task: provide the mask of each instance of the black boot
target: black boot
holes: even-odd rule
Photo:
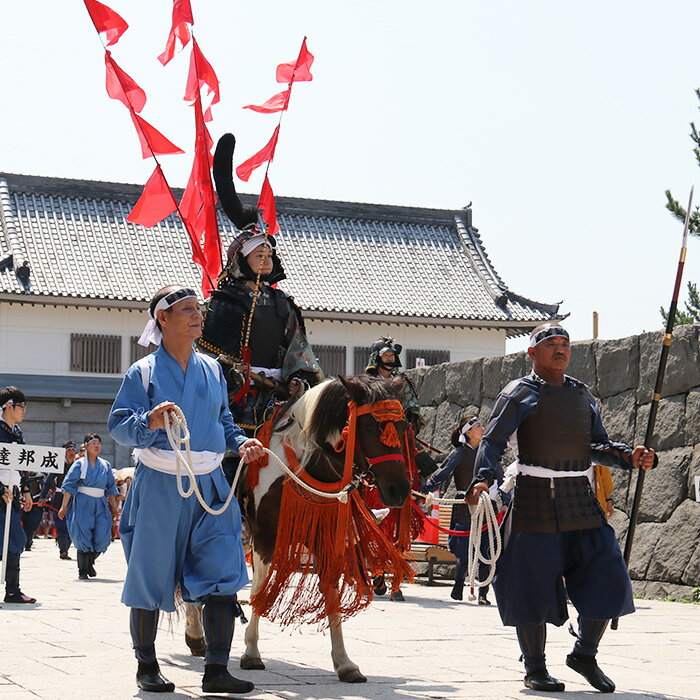
[[[463,601],[463,593],[464,583],[468,566],[468,562],[460,559],[457,562],[455,569],[455,582],[450,595],[453,600]]]
[[[235,596],[207,596],[203,610],[203,625],[207,649],[205,659],[205,672],[202,685],[203,692],[244,693],[252,691],[255,687],[251,682],[235,678],[228,672],[227,667],[234,628],[235,617],[241,615],[242,611]]]
[[[254,690],[254,685],[252,682],[235,678],[229,673],[226,664],[206,664],[202,685],[203,692],[208,693],[246,693]]]
[[[574,633],[570,626],[570,630],[577,638],[572,653],[567,656],[566,662],[568,666],[582,675],[595,688],[601,692],[608,693],[615,692],[615,683],[603,673],[598,666],[595,658],[597,653],[599,644],[608,625],[609,620],[596,620],[579,617],[578,624],[578,634]]]
[[[77,552],[77,562],[79,577],[80,580],[88,580],[89,559],[88,554],[89,553],[79,550]]]
[[[565,690],[565,684],[550,676],[546,668],[526,674],[524,681],[524,685],[532,690],[548,692],[561,692]]]
[[[8,553],[7,558],[6,576],[5,581],[6,590],[4,602],[15,604],[35,604],[37,600],[22,593],[19,586],[20,568],[19,564],[20,554],[16,553]]]
[[[96,571],[94,567],[94,563],[98,553],[90,551],[86,553],[87,555],[87,575],[93,578],[97,576]]]
[[[136,680],[138,687],[146,691],[153,692],[173,692],[175,687],[173,683],[164,678],[160,672],[158,661],[145,662],[139,661],[136,676]]]
[[[491,602],[488,600],[487,595],[489,591],[489,586],[485,586],[479,589],[478,598],[478,604],[481,605],[487,605],[485,606],[491,605]]]
[[[516,633],[521,650],[526,672],[524,679],[524,685],[530,689],[547,692],[562,692],[565,688],[565,684],[550,676],[546,668],[545,659],[546,625],[542,624],[516,625]]]
[[[387,588],[385,577],[383,575],[372,578],[372,583],[374,594],[378,596],[382,596],[386,594]]]

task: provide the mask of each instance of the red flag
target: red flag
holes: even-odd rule
[[[107,6],[95,0],[84,0],[86,8],[90,15],[94,25],[99,34],[105,34],[108,46],[115,44],[128,28],[127,22],[117,13]]]
[[[190,237],[193,255],[192,259],[203,268],[202,291],[206,299],[221,271],[221,246],[216,212],[214,188],[211,178],[211,170],[212,158],[210,153],[213,142],[206,126],[200,96],[196,92],[194,105],[196,130],[195,153],[191,174],[180,204],[180,210]]]
[[[126,72],[121,69],[111,56],[110,52],[106,49],[105,53],[106,73],[106,89],[109,96],[113,99],[119,100],[129,109],[138,113],[142,110],[146,102],[146,95],[144,91]]]
[[[173,7],[171,29],[166,44],[165,50],[158,58],[162,65],[166,65],[174,56],[176,52],[180,51],[189,42],[191,35],[188,24],[190,25],[194,24],[190,2],[190,0],[174,0]],[[178,39],[181,45],[179,49],[175,48]]]
[[[205,84],[208,88],[208,94],[213,96],[204,115],[205,121],[211,121],[210,107],[220,101],[219,81],[213,68],[201,51],[194,37],[191,55],[190,65],[184,100],[191,102],[195,100],[198,93]]]
[[[252,110],[259,113],[272,113],[281,111],[285,111],[288,107],[291,91],[291,87],[286,90],[276,94],[261,105],[248,105],[242,108]]]
[[[306,36],[303,41],[299,54],[295,62],[279,64],[276,71],[276,81],[279,83],[287,83],[307,81],[311,81],[313,77],[310,71],[311,66],[314,60],[314,56],[306,49]]]
[[[156,168],[147,182],[139,199],[126,219],[130,223],[139,224],[145,227],[150,228],[174,212],[177,208],[176,200],[163,174],[160,164],[156,164]]]
[[[280,230],[277,219],[276,206],[273,192],[267,175],[266,174],[258,203],[258,209],[262,209],[262,214],[268,228],[267,232],[271,235],[277,234]]]
[[[138,134],[141,145],[143,158],[148,158],[154,155],[163,155],[184,153],[184,151],[175,145],[156,129],[141,117],[133,112],[131,112],[131,117]]]
[[[247,182],[250,176],[255,169],[264,163],[273,160],[279,134],[280,127],[278,123],[270,140],[265,147],[251,157],[236,168],[236,173],[241,180]]]

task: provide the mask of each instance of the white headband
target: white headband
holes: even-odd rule
[[[465,444],[467,441],[466,433],[472,428],[473,428],[476,423],[480,421],[479,416],[474,416],[468,421],[467,421],[461,430],[461,433],[459,439],[459,443]]]
[[[549,337],[558,336],[569,338],[568,332],[562,326],[551,326],[540,331],[530,338],[529,347],[534,347]]]
[[[156,305],[151,315],[150,308],[149,313],[150,318],[145,327],[137,343],[144,347],[148,347],[152,343],[155,345],[160,345],[162,341],[162,335],[157,326],[156,317],[158,311],[168,309],[176,303],[184,299],[197,296],[195,292],[188,288],[182,288],[162,298]]]
[[[14,405],[14,401],[10,398],[6,403],[1,406],[0,407],[0,419],[1,419],[5,408],[9,405]]]
[[[244,258],[248,256],[251,252],[261,245],[266,244],[270,246],[267,236],[262,234],[258,234],[251,237],[244,242],[241,247],[240,251]]]

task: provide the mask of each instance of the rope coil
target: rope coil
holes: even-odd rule
[[[192,467],[192,459],[190,447],[190,434],[185,416],[179,407],[175,406],[164,414],[165,431],[176,459],[176,477],[178,492],[182,498],[189,498],[194,494],[204,510],[213,515],[220,515],[227,509],[233,499],[242,469],[237,469],[229,494],[223,506],[219,509],[213,509],[206,503],[196,482],[196,476]],[[349,493],[356,488],[357,484],[353,482],[340,491],[327,493],[316,489],[305,482],[276,454],[268,448],[263,448],[264,452],[275,459],[289,477],[302,487],[314,495],[329,499],[336,499],[342,503],[347,503]],[[185,489],[182,482],[183,470],[190,479],[189,489]]]
[[[502,548],[502,541],[499,524],[488,493],[481,492],[476,506],[469,506],[471,519],[470,534],[468,545],[468,564],[467,573],[469,581],[469,586],[473,589],[488,586],[494,578],[496,569],[496,563],[501,554]],[[490,556],[482,554],[480,544],[482,528],[485,524],[488,537]],[[478,568],[482,563],[488,566],[489,571],[484,581],[478,581]],[[469,597],[469,601],[477,599],[473,593]]]

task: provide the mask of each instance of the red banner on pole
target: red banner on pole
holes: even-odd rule
[[[236,173],[241,180],[247,182],[253,171],[266,162],[273,160],[279,134],[280,126],[278,125],[274,131],[272,136],[268,143],[258,152],[245,161],[236,168]]]
[[[280,230],[277,218],[276,206],[273,192],[267,175],[266,174],[258,203],[258,209],[262,210],[262,215],[267,225],[269,235],[276,235]]]
[[[171,29],[166,44],[164,52],[157,57],[164,66],[173,58],[175,54],[182,50],[187,44],[191,38],[190,25],[194,24],[190,0],[174,0],[173,7]],[[180,44],[179,49],[177,46],[178,40]]]
[[[137,132],[141,146],[143,159],[157,155],[164,155],[185,153],[184,151],[172,143],[161,133],[154,127],[136,113],[131,112],[131,117]]]
[[[110,52],[106,49],[105,53],[106,75],[106,89],[110,98],[120,101],[130,110],[138,113],[142,110],[146,102],[146,95],[144,90],[124,71],[118,65],[112,57]]]
[[[287,110],[291,93],[291,87],[286,90],[276,94],[261,105],[247,105],[242,108],[260,113],[273,113]]]
[[[308,51],[306,44],[306,37],[304,37],[300,51],[296,61],[291,62],[278,65],[276,73],[276,81],[279,83],[287,83],[309,81],[313,79],[310,69],[315,57]]]
[[[125,31],[128,29],[128,23],[116,12],[106,5],[96,0],[84,0],[85,5],[88,12],[98,33],[104,34],[107,41],[107,46],[116,44]]]
[[[177,203],[171,190],[165,178],[160,165],[156,163],[156,168],[147,182],[139,199],[126,219],[130,223],[139,224],[145,227],[150,228],[172,214],[177,208]]]

